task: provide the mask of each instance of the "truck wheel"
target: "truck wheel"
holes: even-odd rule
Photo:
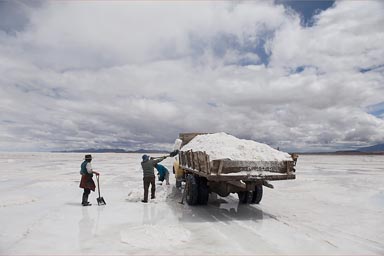
[[[252,199],[252,195],[253,195],[252,191],[240,191],[242,192],[238,192],[239,203],[240,202],[242,204],[247,204],[251,203]]]
[[[237,193],[238,194],[239,202],[240,204],[244,204],[245,198],[245,193],[247,192],[242,191]]]
[[[207,179],[205,178],[201,178],[199,179],[198,194],[198,204],[206,205],[208,201],[209,195],[209,189],[207,183]]]
[[[186,188],[185,186],[186,192],[186,200],[189,205],[195,205],[197,204],[198,194],[198,185],[194,176],[190,174],[188,174],[186,180]]]
[[[263,194],[263,189],[262,185],[257,185],[256,184],[255,189],[252,194],[253,194],[252,196],[252,200],[251,202],[255,204],[259,204],[262,198]]]

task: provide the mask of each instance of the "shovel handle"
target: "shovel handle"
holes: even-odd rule
[[[99,179],[99,175],[96,176],[97,182],[98,192],[99,198],[100,196],[100,190]]]

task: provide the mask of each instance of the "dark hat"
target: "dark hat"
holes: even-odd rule
[[[147,161],[149,158],[149,156],[145,154],[142,156],[142,160],[145,161]]]
[[[93,157],[89,154],[87,155],[85,155],[85,160],[91,160],[92,158]]]

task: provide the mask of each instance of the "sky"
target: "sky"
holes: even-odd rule
[[[224,132],[243,139],[250,139],[289,151],[320,151],[353,149],[384,142],[384,1],[358,1],[174,1],[0,1],[0,151],[46,151],[97,148],[118,148],[133,150],[142,148],[171,150],[174,142],[180,132]]]

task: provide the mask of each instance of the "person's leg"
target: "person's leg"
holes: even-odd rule
[[[86,201],[87,201],[86,196],[86,189],[84,189],[82,196],[82,201],[81,203],[83,206]]]
[[[89,204],[88,199],[88,197],[90,193],[90,189],[86,188],[84,188],[84,190],[82,200],[82,205],[84,206]]]
[[[170,185],[169,180],[169,172],[167,171],[165,175],[166,185]]]
[[[155,189],[156,191],[155,182],[155,177],[151,177],[150,181],[151,185],[151,199],[154,199],[155,197]]]
[[[144,199],[141,201],[146,202],[148,201],[148,191],[150,182],[149,182],[147,177],[145,177],[143,178],[144,192]]]

